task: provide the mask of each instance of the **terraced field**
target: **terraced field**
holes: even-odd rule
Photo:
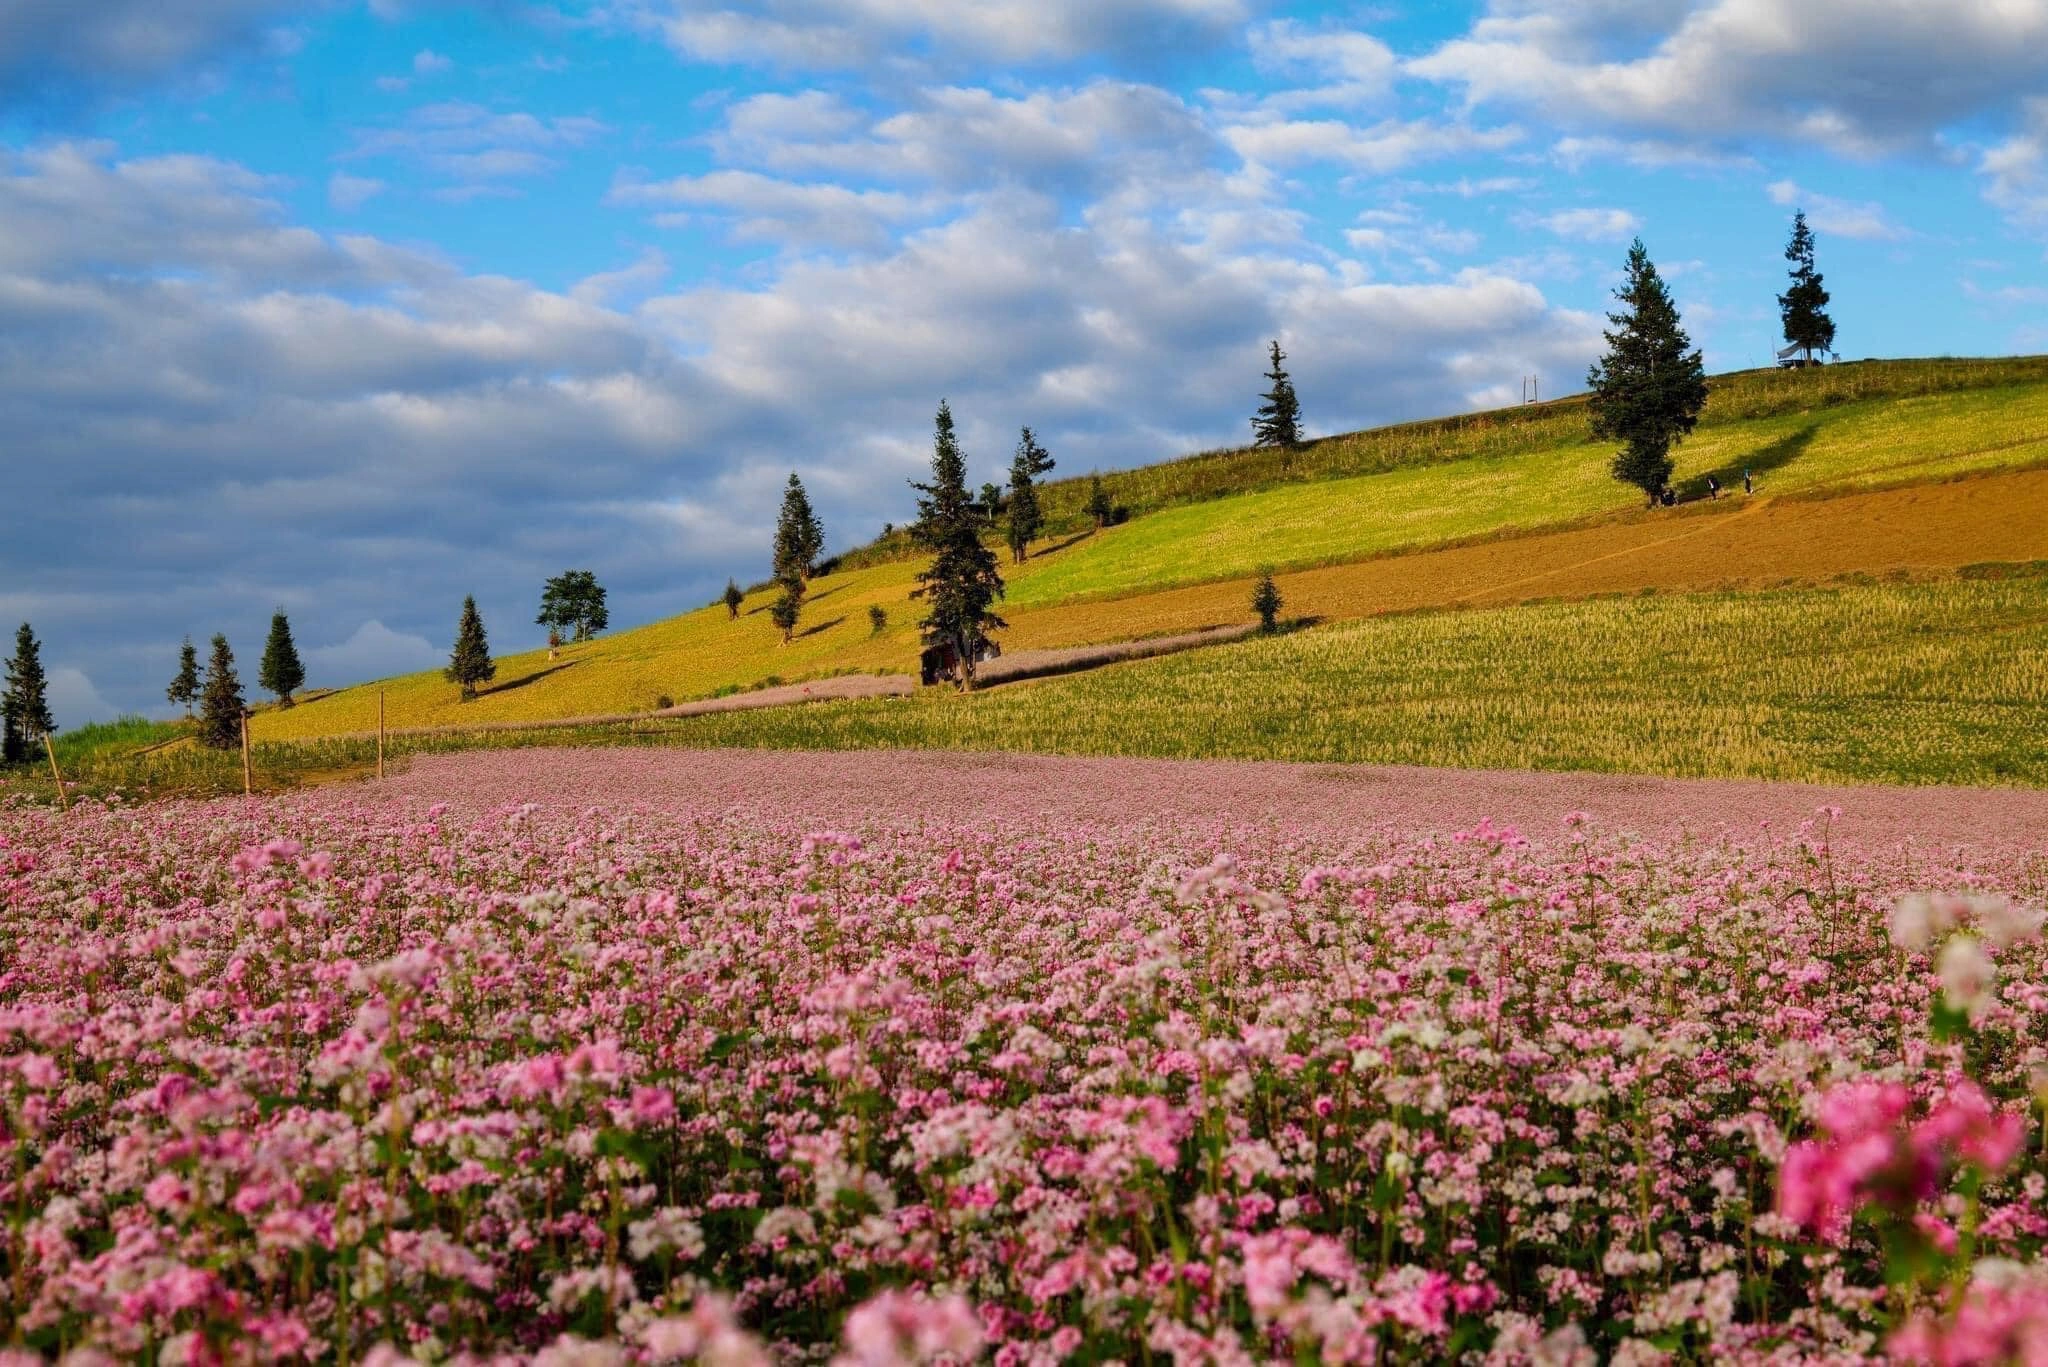
[[[2023,361],[1841,368],[1807,411],[1789,409],[1785,376],[1735,377],[1716,394],[1726,411],[1681,450],[1682,480],[1716,469],[1732,489],[1746,466],[1759,475],[1762,507],[1740,500],[1647,511],[1606,473],[1606,449],[1584,440],[1582,412],[1572,403],[1333,439],[1286,458],[1269,452],[1198,458],[1121,476],[1133,495],[1172,505],[1110,529],[1050,541],[1023,567],[1006,567],[1010,648],[1068,647],[1244,620],[1248,575],[1261,564],[1281,566],[1289,613],[1338,620],[1389,611],[1606,592],[1821,580],[1843,573],[1946,570],[1979,561],[2048,557],[2048,377]],[[472,704],[432,671],[382,683],[392,727],[511,722],[635,711],[779,681],[910,669],[917,650],[913,560],[858,565],[817,579],[797,639],[785,647],[767,620],[768,593],[751,596],[735,621],[720,607],[701,609],[561,652],[530,651],[500,658],[497,682]],[[255,720],[258,740],[317,737],[375,728],[378,687],[352,687]],[[1292,482],[1193,503],[1172,500],[1266,478],[1288,459],[1327,469],[1380,465],[1383,473]],[[871,606],[888,614],[883,631],[870,629]],[[1888,382],[1910,392],[1876,398]]]
[[[2048,785],[2048,566],[2002,579],[1618,599],[1389,616],[962,696],[943,691],[885,703],[838,703],[693,719],[664,733],[665,744],[823,749],[902,747],[1597,771],[1834,782]]]

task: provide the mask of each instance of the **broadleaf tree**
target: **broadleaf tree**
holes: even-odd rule
[[[607,594],[590,570],[571,570],[545,582],[537,623],[567,634],[572,641],[585,642],[608,626]]]
[[[1791,264],[1789,290],[1778,297],[1785,342],[1801,349],[1809,362],[1815,352],[1832,353],[1836,330],[1834,322],[1826,311],[1830,296],[1815,265],[1815,242],[1802,210],[1796,213],[1792,233],[1784,255]]]
[[[197,659],[197,651],[188,635],[182,642],[178,672],[167,689],[166,696],[171,703],[182,705],[188,720],[192,717],[194,703],[199,695],[200,680]]]
[[[276,695],[280,708],[294,707],[293,694],[303,686],[306,672],[295,647],[286,614],[280,610],[274,613],[264,653],[259,663],[259,686]]]
[[[1265,374],[1271,387],[1261,396],[1265,401],[1252,419],[1255,447],[1295,447],[1301,442],[1300,405],[1291,379],[1283,365],[1286,356],[1276,338],[1270,344],[1270,370]]]
[[[1038,492],[1039,479],[1054,468],[1055,462],[1049,453],[1039,445],[1031,428],[1027,426],[1022,429],[1010,471],[1009,482],[1010,487],[1006,539],[1015,563],[1022,564],[1027,557],[1029,544],[1044,528],[1044,515]]]
[[[1671,447],[1694,429],[1708,392],[1701,353],[1693,348],[1669,292],[1638,237],[1629,250],[1624,284],[1614,292],[1623,309],[1607,315],[1614,327],[1605,334],[1609,350],[1588,372],[1593,435],[1623,442],[1611,465],[1613,476],[1642,490],[1653,505],[1668,485],[1672,471]]]
[[[992,609],[1005,592],[995,553],[981,539],[980,517],[966,483],[966,466],[948,404],[942,400],[936,413],[931,477],[929,482],[912,482],[918,496],[919,519],[912,531],[918,546],[933,553],[932,563],[919,573],[920,591],[929,612],[920,624],[926,646],[950,645],[958,657],[960,686],[964,691],[973,687],[977,654],[988,633],[1007,625]]]
[[[444,671],[444,677],[460,686],[462,701],[473,700],[477,695],[479,685],[495,678],[496,666],[490,652],[486,631],[473,596],[466,596],[459,618],[457,636],[452,648],[450,663]]]
[[[722,596],[722,600],[727,608],[730,620],[736,620],[740,614],[740,609],[744,601],[744,594],[734,579],[730,578]]]

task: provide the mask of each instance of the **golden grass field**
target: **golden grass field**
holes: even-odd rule
[[[1342,620],[1418,609],[1654,590],[1674,591],[1819,582],[1844,575],[1942,572],[1977,562],[2048,560],[2048,470],[2033,470],[1818,499],[1725,499],[1678,510],[1632,511],[1596,525],[1300,571],[1279,576],[1288,616]],[[918,605],[907,597],[916,566],[900,561],[818,579],[798,638],[785,648],[765,616],[770,594],[750,596],[736,622],[719,605],[566,649],[551,663],[543,650],[500,658],[497,682],[473,703],[461,704],[454,686],[429,673],[386,682],[387,722],[392,728],[506,722],[649,710],[664,696],[678,702],[778,676],[788,681],[837,671],[902,672],[915,667]],[[1010,610],[1009,649],[1074,646],[1248,620],[1249,580],[1231,580],[1118,598]],[[257,740],[315,737],[375,729],[378,685],[329,693],[287,711],[263,711],[252,725]],[[866,615],[870,603],[888,611],[890,627],[873,636]],[[1070,550],[1035,559],[1020,578]]]

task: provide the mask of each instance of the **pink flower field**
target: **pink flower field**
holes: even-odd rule
[[[592,783],[481,784],[517,761],[493,755],[455,808],[394,782],[260,802],[0,810],[0,1257],[0,1360],[19,1361],[1072,1362],[2048,1361],[2047,965],[2038,912],[2048,867],[2020,840],[1974,849],[1841,840],[1827,812],[1750,834],[1626,836],[1621,822],[1569,813],[1523,832],[1473,816],[1460,828],[1174,820],[943,817],[878,807],[821,828],[799,795],[724,814],[722,797],[596,800]]]

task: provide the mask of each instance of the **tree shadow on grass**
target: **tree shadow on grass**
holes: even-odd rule
[[[795,634],[793,639],[802,639],[816,635],[844,623],[848,619],[843,615],[827,621],[819,623]]]
[[[1026,559],[1035,559],[1067,549],[1095,535],[1095,529],[1090,528],[1076,534],[1060,542],[1046,545],[1029,553]]]
[[[511,691],[524,687],[548,676],[570,668],[582,662],[578,660],[568,660],[513,679],[498,682],[483,692],[488,695]]]
[[[1740,489],[1745,468],[1761,483],[1768,474],[1784,468],[1804,453],[1817,435],[1818,424],[1806,426],[1762,447],[1746,456],[1725,466],[1709,472],[1720,484],[1724,492]]]

